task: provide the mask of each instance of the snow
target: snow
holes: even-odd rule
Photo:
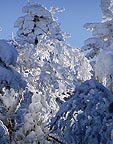
[[[113,70],[113,48],[112,44],[109,48],[108,46],[108,49],[103,50],[97,57],[95,68],[95,75],[99,81],[103,83],[104,85],[108,87],[112,90],[112,86]]]
[[[16,48],[11,45],[9,41],[5,40],[0,40],[0,81],[1,87],[9,86],[10,87],[15,89],[16,90],[20,88],[23,88],[24,89],[26,84],[24,80],[23,81],[19,73],[14,70],[14,68],[11,68],[11,64],[13,66],[17,65],[16,64],[18,54]]]
[[[9,143],[8,139],[9,141],[8,136],[8,130],[6,126],[5,126],[1,120],[0,121],[0,143],[3,144],[8,144]]]
[[[103,14],[103,20],[106,21],[107,20],[111,20],[112,16],[111,8],[112,4],[111,6],[112,3],[112,0],[106,0],[108,1],[104,0],[101,0],[101,7]]]
[[[11,43],[10,45],[7,40],[0,40],[0,60],[4,63],[5,63],[6,66],[12,65],[15,66],[18,54],[16,49],[12,46],[11,47]]]
[[[97,55],[99,54],[102,49],[104,49],[105,45],[105,42],[99,38],[95,37],[91,37],[93,38],[88,38],[88,39],[84,41],[84,46],[82,47],[82,51],[86,53],[85,57],[86,56],[88,59],[92,60],[90,59],[94,60]]]
[[[92,32],[93,36],[97,36],[101,37],[106,35],[107,38],[108,34],[109,36],[110,30],[107,26],[106,24],[102,23],[103,24],[98,24],[94,30]]]
[[[88,23],[84,25],[85,28],[92,31],[93,38],[88,38],[84,43],[84,45],[81,50],[85,52],[85,56],[89,59],[91,64],[93,67],[93,73],[97,80],[103,84],[105,85],[103,86],[109,87],[110,90],[112,90],[112,74],[113,70],[112,59],[113,55],[112,57],[113,50],[112,52],[113,42],[113,0],[101,0],[101,5],[102,15],[103,13],[102,21],[99,23]]]
[[[72,94],[75,88],[81,81],[85,81],[86,79],[90,79],[92,74],[90,72],[92,68],[89,63],[89,62],[82,52],[78,48],[73,48],[64,42],[64,39],[66,34],[61,31],[59,25],[56,20],[53,16],[53,12],[60,11],[63,9],[53,9],[50,11],[44,7],[38,4],[29,4],[23,8],[23,12],[27,14],[22,17],[16,20],[15,26],[19,28],[17,32],[17,40],[21,46],[17,46],[17,51],[18,49],[19,55],[17,65],[18,65],[18,69],[26,80],[28,84],[28,88],[32,93],[32,101],[27,105],[28,107],[24,109],[20,105],[20,109],[17,111],[16,116],[16,122],[23,126],[17,130],[15,134],[16,140],[20,142],[22,139],[24,143],[31,143],[31,141],[35,143],[39,142],[42,143],[52,143],[47,140],[47,135],[49,132],[47,127],[44,126],[48,124],[50,118],[55,114],[61,105],[64,100]],[[22,120],[24,116],[24,121]],[[22,115],[20,114],[22,111]]]
[[[31,5],[29,3],[28,5],[23,7],[22,12],[24,13],[28,13],[32,15],[36,15],[40,17],[42,16],[46,18],[50,18],[51,19],[52,18],[51,13],[47,10],[48,9],[43,7],[39,4],[35,3]]]
[[[67,101],[61,105],[60,109],[57,113],[55,117],[53,118],[52,119],[50,123],[51,133],[56,135],[59,140],[63,143],[67,144],[72,143],[83,144],[81,143],[92,144],[90,143],[96,144],[105,143],[109,143],[112,141],[111,132],[112,134],[113,125],[112,120],[113,122],[113,116],[112,112],[109,111],[110,105],[111,105],[113,101],[113,97],[111,93],[103,86],[94,80],[92,79],[87,81],[86,81],[79,86],[76,90],[74,94]]]
[[[97,23],[86,23],[85,25],[84,23],[84,28],[88,29],[86,30],[91,30],[95,29],[95,27],[99,24]]]
[[[113,144],[113,97],[109,90],[103,86],[104,85],[110,89],[112,92],[113,82],[113,43],[112,45],[113,37],[113,22],[112,18],[113,0],[101,0],[101,6],[103,13],[103,18],[101,23],[88,23],[83,26],[92,31],[93,37],[86,40],[82,49],[83,53],[79,48],[73,48],[64,42],[66,34],[61,31],[60,26],[53,14],[56,12],[61,12],[63,9],[56,8],[52,8],[49,10],[41,5],[36,3],[28,3],[22,10],[25,15],[17,19],[15,25],[18,29],[17,33],[17,37],[13,39],[12,45],[10,41],[0,40],[0,143],[8,143],[7,135],[11,139],[10,144],[20,143],[35,144],[40,143],[44,144],[59,143],[71,144],[69,143],[78,144],[101,144],[106,143]],[[93,79],[89,80],[92,76],[92,74],[102,85]],[[94,67],[91,66],[92,62]],[[15,45],[15,47],[11,46]]]
[[[26,85],[26,82],[23,80],[22,79],[19,73],[10,68],[8,68],[0,66],[0,81],[1,87],[9,86],[10,87],[15,89],[16,90],[20,89],[18,88],[23,88],[24,89]]]
[[[24,18],[23,17],[19,17],[16,22],[15,21],[14,27],[19,27],[20,29],[24,21]]]
[[[17,19],[14,26],[18,28],[19,28],[17,32],[18,37],[19,37],[21,42],[25,43],[26,41],[33,44],[35,43],[36,44],[40,41],[45,38],[54,38],[62,41],[64,40],[66,35],[60,30],[59,26],[54,17],[52,12],[50,11],[46,8],[36,3],[32,4],[29,4],[24,7],[23,8],[23,12],[27,14],[26,15]],[[61,11],[61,9],[57,9],[54,11]],[[37,39],[37,43],[36,41]]]
[[[18,135],[18,132],[22,134],[23,136],[23,141],[25,142],[25,137],[27,142],[27,140],[28,130],[30,133],[32,129],[35,131],[36,135],[36,140],[34,138],[34,142],[39,141],[45,143],[46,143],[46,134],[48,133],[48,129],[46,130],[45,126],[48,122],[51,117],[55,114],[61,105],[64,100],[72,94],[78,82],[84,81],[91,78],[91,74],[90,72],[92,68],[91,67],[88,60],[84,56],[84,55],[80,50],[80,49],[73,48],[64,42],[57,39],[53,39],[45,40],[44,38],[44,40],[37,44],[37,46],[27,43],[18,48],[19,54],[20,54],[18,60],[17,64],[20,69],[21,73],[26,80],[28,84],[27,86],[32,93],[32,101],[29,105],[28,113],[25,114],[24,118],[24,122],[22,126],[18,131],[16,134],[17,134],[17,140],[20,141],[20,139]],[[40,135],[38,135],[37,130],[38,125],[39,126],[40,126],[42,133],[43,139],[40,139]],[[21,130],[22,129],[23,132],[20,132]],[[21,120],[21,115],[20,118]]]

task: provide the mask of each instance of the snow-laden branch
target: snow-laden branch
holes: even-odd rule
[[[79,144],[83,144],[84,143],[89,144],[94,143],[92,144],[105,143],[112,143],[113,141],[113,137],[112,133],[113,129],[113,122],[112,124],[113,118],[113,97],[111,93],[103,86],[94,80],[92,79],[93,80],[86,81],[79,86],[76,90],[74,94],[64,103],[62,105],[57,113],[50,123],[50,127],[51,133],[55,135],[56,138],[64,144],[75,143]]]

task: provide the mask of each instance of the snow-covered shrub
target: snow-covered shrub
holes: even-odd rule
[[[75,93],[66,102],[61,105],[60,109],[52,120],[51,119],[50,126],[51,134],[49,134],[50,136],[54,141],[54,143],[61,142],[59,143],[70,144],[92,144],[90,143],[97,144],[108,144],[106,143],[112,144],[113,140],[113,134],[112,136],[113,126],[113,96],[109,91],[108,89],[107,89],[99,83],[92,79],[88,80],[83,83],[77,88],[76,89]]]
[[[56,21],[56,20],[53,15],[53,11],[54,10],[50,11],[46,8],[40,5],[41,4],[34,3],[30,4],[30,3],[24,7],[23,6],[22,12],[27,14],[26,15],[21,17],[17,19],[14,26],[19,28],[19,30],[17,32],[18,39],[19,37],[21,41],[22,42],[26,43],[25,42],[37,44],[41,39],[48,38],[54,38],[62,41],[64,38],[64,33],[62,33],[59,26]]]

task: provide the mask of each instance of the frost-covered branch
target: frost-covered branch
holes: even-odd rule
[[[78,87],[73,95],[64,103],[61,105],[60,109],[52,120],[51,119],[50,125],[51,133],[55,135],[61,142],[66,144],[73,143],[83,144],[84,143],[91,144],[91,143],[95,144],[100,143],[112,143],[113,139],[112,133],[113,129],[113,125],[112,121],[113,121],[112,107],[113,97],[111,93],[103,86],[94,80],[93,79],[83,83]]]

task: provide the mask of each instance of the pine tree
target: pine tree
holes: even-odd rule
[[[49,136],[49,130],[44,126],[48,124],[50,118],[53,117],[58,110],[61,104],[71,95],[78,84],[87,79],[91,79],[91,74],[90,72],[92,68],[91,67],[88,60],[84,56],[80,49],[73,48],[65,43],[65,35],[60,29],[59,25],[55,19],[53,15],[54,11],[60,10],[52,8],[50,11],[39,4],[35,3],[36,4],[29,4],[23,8],[23,11],[28,14],[19,18],[16,22],[15,26],[19,27],[19,30],[17,32],[17,36],[16,40],[18,43],[16,44],[19,55],[18,64],[18,70],[23,76],[26,79],[28,88],[32,93],[32,101],[29,107],[28,112],[25,116],[23,126],[19,129],[15,135],[17,141],[25,143],[39,143],[37,142],[46,143],[50,143],[47,139]]]

